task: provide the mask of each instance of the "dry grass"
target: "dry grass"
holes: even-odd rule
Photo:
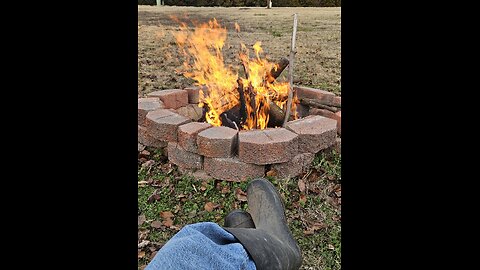
[[[187,22],[191,20],[202,22],[215,18],[229,31],[227,42],[224,49],[224,56],[227,63],[231,64],[235,67],[239,66],[237,55],[240,41],[233,29],[236,21],[241,27],[241,41],[250,46],[260,40],[267,57],[273,60],[288,56],[290,48],[291,36],[293,21],[292,13],[298,13],[299,19],[297,38],[297,51],[295,67],[295,84],[316,87],[340,94],[340,69],[341,63],[340,40],[341,15],[340,8],[283,8],[279,7],[268,10],[264,8],[240,8],[202,7],[138,6],[138,96],[143,96],[147,93],[161,89],[186,87],[192,85],[192,81],[174,72],[176,68],[180,67],[183,60],[179,55],[171,31],[178,31],[178,24],[171,19],[170,14],[178,17]],[[280,79],[286,78],[287,72],[285,70]]]

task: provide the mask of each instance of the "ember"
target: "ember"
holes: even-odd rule
[[[214,126],[225,126],[247,130],[281,126],[285,115],[288,94],[291,90],[288,82],[279,82],[275,80],[288,64],[288,60],[284,58],[277,63],[270,62],[266,59],[261,57],[262,51],[261,42],[257,42],[253,45],[254,57],[250,59],[250,51],[243,42],[240,49],[239,57],[244,73],[244,77],[239,76],[238,70],[225,65],[222,52],[227,36],[227,30],[219,25],[215,18],[207,23],[199,24],[191,31],[185,23],[181,24],[179,33],[175,34],[176,41],[186,59],[180,72],[186,77],[195,80],[195,84],[202,87],[199,106],[204,108],[205,120]],[[296,107],[299,102],[295,95],[291,106],[292,120],[298,118]],[[240,27],[235,23],[236,32],[240,32]]]

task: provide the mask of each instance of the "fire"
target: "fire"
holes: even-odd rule
[[[185,23],[181,24],[179,33],[173,33],[181,51],[186,58],[182,72],[185,77],[193,79],[198,86],[205,86],[206,90],[200,90],[200,107],[207,107],[206,121],[215,126],[222,125],[221,114],[235,107],[241,105],[239,89],[243,88],[246,111],[246,117],[241,124],[243,129],[266,129],[270,118],[269,112],[270,105],[274,104],[285,111],[286,103],[290,87],[288,82],[278,82],[274,79],[269,77],[270,72],[277,69],[278,65],[260,57],[263,51],[260,42],[256,42],[252,47],[256,56],[251,60],[249,50],[245,44],[241,43],[239,57],[245,73],[243,77],[234,68],[226,66],[223,57],[222,52],[227,36],[227,29],[221,26],[215,18],[207,23],[199,24],[191,31]],[[296,106],[297,101],[295,97],[291,110],[293,117],[297,119]],[[235,29],[238,34],[240,26],[235,22]]]

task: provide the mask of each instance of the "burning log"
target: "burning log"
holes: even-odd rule
[[[331,106],[325,105],[325,103],[315,99],[305,98],[301,98],[300,101],[301,104],[312,107],[328,110],[335,113],[339,111],[339,109],[335,107]]]
[[[239,117],[240,113],[240,106],[238,105],[226,111],[219,115],[222,122],[222,125],[228,127],[238,130],[241,126],[241,122]]]
[[[270,127],[281,126],[283,123],[285,116],[285,112],[277,105],[273,102],[271,100],[269,103],[269,119],[268,126]]]
[[[246,105],[245,96],[243,88],[243,84],[240,78],[237,81],[238,87],[237,89],[239,93],[240,107],[239,112],[240,124],[243,124],[244,122],[247,118],[247,114]]]
[[[289,64],[289,60],[287,58],[283,58],[277,63],[278,69],[277,67],[276,71],[274,67],[267,75],[267,81],[270,83],[272,83],[276,78],[280,76],[280,75],[283,71],[288,65]]]

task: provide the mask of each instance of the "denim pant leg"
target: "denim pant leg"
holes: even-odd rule
[[[255,270],[256,268],[254,263],[242,245],[235,239],[233,235],[221,228],[218,224],[210,222],[204,222],[187,225],[176,234],[160,249],[152,260],[144,270],[177,269],[208,269],[237,270],[241,269],[248,270]]]

